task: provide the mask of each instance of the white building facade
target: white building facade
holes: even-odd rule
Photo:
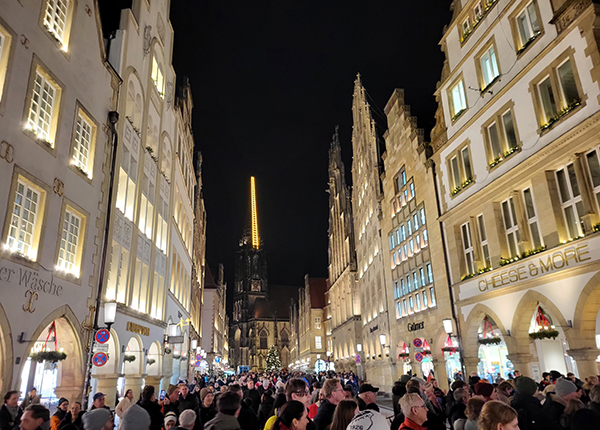
[[[120,79],[108,64],[101,35],[98,7],[95,1],[83,4],[68,0],[24,2],[3,2],[0,14],[0,201],[5,210],[0,213],[1,236],[0,263],[0,391],[20,390],[21,394],[35,386],[46,404],[62,396],[72,401],[81,401],[86,359],[84,348],[88,343],[98,283],[102,233],[105,224],[110,152],[114,140],[108,113],[115,110]],[[66,353],[56,362],[48,355]],[[39,363],[29,356],[36,353]]]

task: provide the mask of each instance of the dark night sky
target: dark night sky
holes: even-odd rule
[[[405,88],[405,99],[427,136],[434,123],[435,103],[433,93],[441,72],[443,56],[438,45],[444,25],[450,22],[449,0],[384,0],[358,1],[306,0],[253,2],[224,0],[172,0],[171,19],[175,34],[173,61],[179,82],[184,75],[190,78],[194,99],[193,124],[197,150],[202,151],[204,194],[208,217],[207,234],[207,262],[214,274],[219,263],[223,263],[230,288],[233,284],[235,251],[248,218],[249,206],[249,176],[257,177],[259,228],[268,254],[269,284],[302,285],[305,273],[315,277],[327,277],[328,179],[328,151],[335,126],[339,124],[344,159],[350,180],[353,84],[358,71],[369,96],[381,134],[387,126],[381,112],[396,87]]]

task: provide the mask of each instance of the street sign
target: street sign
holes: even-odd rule
[[[104,366],[107,362],[108,361],[108,357],[106,353],[102,352],[99,352],[94,354],[93,359],[93,363],[96,367],[100,367]]]
[[[195,367],[198,368],[201,366],[201,361],[199,360],[198,359],[195,363]]]
[[[202,359],[202,358],[201,354],[197,354],[195,358],[196,358],[196,361],[201,361]]]
[[[214,361],[217,363],[220,363],[221,361],[221,357],[217,357],[219,356],[215,357]]]
[[[98,330],[95,336],[95,339],[97,343],[102,344],[107,343],[110,338],[110,333],[108,330],[104,329],[99,329],[101,330]]]
[[[423,355],[419,352],[418,351],[415,355],[415,359],[417,362],[421,362],[423,359]]]
[[[93,351],[94,353],[99,352],[107,353],[109,350],[109,345],[107,344],[99,344],[95,343],[93,347]]]
[[[360,355],[357,354],[356,357],[356,363],[361,363]]]
[[[419,338],[415,338],[413,341],[413,345],[418,348],[422,347],[422,340]]]

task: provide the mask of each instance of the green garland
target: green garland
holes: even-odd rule
[[[149,365],[149,366],[154,364],[156,361],[156,360],[152,358],[148,358],[147,361],[147,365]]]
[[[409,358],[410,354],[408,353],[400,353],[399,356],[401,358]]]
[[[54,363],[65,360],[67,358],[67,354],[63,352],[57,351],[41,351],[30,354],[31,359],[36,362],[41,363],[45,361]]]
[[[542,330],[535,332],[529,333],[529,337],[534,340],[553,339],[557,339],[555,338],[559,336],[559,332],[557,330],[549,329],[542,329]]]
[[[490,337],[492,338],[488,338],[482,339],[484,338],[478,339],[478,343],[481,345],[497,345],[501,343],[502,341],[500,337]]]
[[[134,355],[126,355],[128,354],[124,355],[124,362],[134,362],[136,360],[136,356]]]

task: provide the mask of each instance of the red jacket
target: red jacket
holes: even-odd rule
[[[317,403],[314,403],[310,405],[308,409],[308,419],[309,417],[312,421],[316,415],[318,411],[318,407]]]
[[[400,426],[399,430],[426,430],[426,427],[419,425],[408,418],[406,416],[404,421]]]

